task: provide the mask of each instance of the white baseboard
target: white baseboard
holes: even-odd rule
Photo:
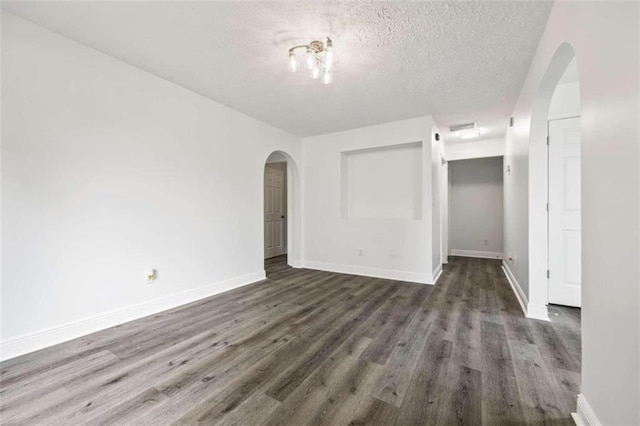
[[[426,284],[433,284],[433,276],[428,273],[412,272],[396,270],[383,269],[354,265],[337,264],[324,262],[312,261],[304,261],[304,268],[333,272],[347,274],[357,275],[401,281],[412,282]]]
[[[527,317],[533,319],[545,321],[550,321],[548,314],[548,309],[546,305],[538,304],[528,303],[527,308]]]
[[[499,259],[503,259],[503,253],[483,251],[462,250],[458,249],[450,249],[450,255],[454,256],[469,257],[478,258]]]
[[[433,283],[436,284],[443,271],[443,266],[441,263],[436,269],[433,274]]]
[[[508,265],[503,260],[502,266],[503,271],[516,297],[525,316],[527,316],[527,311],[528,299]]]
[[[549,321],[547,305],[542,305],[530,303],[527,296],[518,282],[515,276],[510,269],[509,265],[503,260],[502,264],[502,268],[513,291],[514,292],[522,310],[527,318]]]
[[[98,331],[199,300],[246,285],[266,279],[265,271],[261,270],[238,277],[163,297],[94,316],[5,340],[0,343],[0,360],[5,360],[67,341]]]
[[[288,260],[288,265],[294,268],[301,268],[303,267],[303,263],[301,260],[289,257],[287,260]]]
[[[601,426],[602,424],[598,419],[595,414],[593,410],[587,401],[583,394],[579,394],[577,400],[577,412],[571,414],[574,421],[577,426]]]

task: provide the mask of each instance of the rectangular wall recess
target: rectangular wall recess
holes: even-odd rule
[[[422,167],[423,161],[422,142],[411,143],[341,152],[341,218],[360,219],[390,219],[413,220],[422,219]]]

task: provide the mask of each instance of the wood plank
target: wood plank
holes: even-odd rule
[[[482,375],[480,371],[463,366],[451,362],[446,380],[453,385],[448,388],[444,388],[439,394],[436,403],[438,406],[436,424],[449,425],[449,424],[466,425],[478,425],[482,424]]]
[[[95,425],[108,426],[116,424],[136,423],[134,422],[153,408],[167,399],[166,395],[154,388],[149,388],[136,396],[117,405],[89,421],[90,424]]]
[[[514,424],[523,418],[523,414],[515,374],[504,326],[488,320],[483,320],[481,325],[482,333],[482,393],[483,397],[482,410],[482,418],[489,424]]]
[[[581,368],[580,361],[573,356],[567,349],[551,323],[540,321],[535,321],[532,327],[535,341],[538,346],[545,361],[549,365],[554,368],[579,373]]]
[[[384,402],[373,397],[368,396],[363,399],[347,424],[350,426],[368,425],[373,426],[383,426],[395,424],[398,417],[398,408],[390,404]]]
[[[333,407],[339,403],[343,405],[346,399],[357,393],[366,374],[367,362],[359,359],[360,355],[370,345],[371,339],[364,337],[356,339],[352,339],[344,344],[337,350],[292,393],[266,421],[266,425],[276,425],[281,424],[281,419],[286,418],[290,424],[305,424],[322,423],[330,417]]]
[[[422,311],[416,314],[402,337],[392,352],[387,363],[387,368],[384,369],[384,373],[374,389],[372,395],[376,398],[400,408],[410,384],[411,379],[420,359],[431,325],[428,319],[428,314]]]
[[[394,307],[389,310],[394,313],[388,318],[388,322],[376,333],[372,343],[362,355],[362,359],[368,360],[383,365],[386,363],[389,356],[409,324],[414,315],[418,312],[419,308],[431,290],[431,286],[419,286],[412,288],[406,286],[406,294],[401,294],[400,298],[392,300]]]
[[[554,380],[553,371],[546,368],[544,362],[536,345],[524,343],[516,340],[510,340],[510,346],[514,364],[517,384],[521,398],[523,413],[527,423],[544,423],[546,419],[557,419],[557,423],[561,424],[564,416],[560,399],[553,384]],[[565,418],[566,422],[572,421]]]
[[[405,425],[436,423],[438,416],[438,407],[434,405],[442,388],[446,386],[444,381],[451,355],[452,343],[442,338],[442,329],[433,329],[426,342],[415,372],[412,378],[411,383],[400,408],[398,418],[398,424]]]
[[[379,288],[370,299],[358,308],[357,298],[353,298],[345,309],[337,309],[306,333],[305,337],[291,342],[285,347],[270,356],[227,386],[224,392],[211,398],[201,407],[197,407],[184,415],[181,420],[208,422],[217,422],[243,402],[265,382],[272,382],[266,393],[278,400],[283,401],[301,382],[312,371],[347,337],[349,332],[358,325],[358,321],[363,320],[373,311],[374,307],[379,306],[397,290],[393,287]]]

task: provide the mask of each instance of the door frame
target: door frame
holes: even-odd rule
[[[288,206],[287,193],[288,195],[287,186],[287,167],[285,161],[277,161],[279,162],[265,163],[265,182],[264,180],[265,187],[265,204],[264,202],[265,225],[266,227],[267,204],[266,195],[267,177],[268,169],[282,174],[283,183],[282,184],[282,209],[281,214],[283,215],[279,220],[282,224],[282,248],[283,252],[269,257],[270,258],[288,254],[287,253],[287,248],[288,244],[287,239],[288,234],[287,230]],[[265,246],[265,259],[267,259],[266,255],[267,249]],[[266,234],[265,236],[265,244],[266,242]]]
[[[574,50],[570,43],[564,42],[557,48],[546,69],[532,103],[531,117],[529,125],[528,166],[528,294],[526,317],[540,320],[549,321],[548,310],[548,281],[547,277],[548,259],[548,218],[546,206],[548,199],[548,154],[546,140],[548,133],[548,122],[551,102],[554,92],[567,68],[576,55]]]
[[[449,212],[448,199],[449,193],[448,189],[449,185],[449,179],[448,162],[442,155],[441,160],[441,198],[440,202],[441,206],[440,234],[441,238],[441,264],[448,264],[449,248]]]
[[[550,297],[550,288],[551,284],[550,271],[551,267],[550,262],[550,242],[551,238],[550,221],[550,186],[551,182],[550,175],[550,122],[554,121],[578,118],[582,117],[579,115],[572,114],[565,116],[550,118],[547,120],[546,155],[546,171],[547,169],[546,178],[547,201],[546,216],[546,234],[547,242],[546,249],[547,273],[546,277],[547,291],[547,304],[551,304]],[[580,230],[581,236],[582,234],[582,230]],[[580,164],[581,168],[582,164]]]
[[[299,169],[296,162],[290,154],[282,150],[269,151],[263,158],[262,167],[259,174],[260,178],[259,183],[262,196],[260,204],[260,222],[261,248],[259,252],[261,256],[260,263],[264,264],[265,255],[264,250],[264,170],[267,164],[267,161],[272,154],[278,154],[286,159],[287,168],[286,175],[287,182],[286,215],[287,240],[286,244],[288,265],[295,268],[303,268],[302,220],[302,205],[301,182]]]

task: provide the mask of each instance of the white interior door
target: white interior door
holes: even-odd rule
[[[580,117],[549,121],[549,205],[548,210],[549,240],[549,303],[580,307],[581,303],[581,163],[580,152],[581,146]]]
[[[282,170],[266,166],[265,169],[265,176],[264,180],[265,184],[264,192],[265,196],[264,205],[264,230],[265,258],[269,258],[281,255],[286,252],[285,239],[285,215],[284,182],[285,176]]]

